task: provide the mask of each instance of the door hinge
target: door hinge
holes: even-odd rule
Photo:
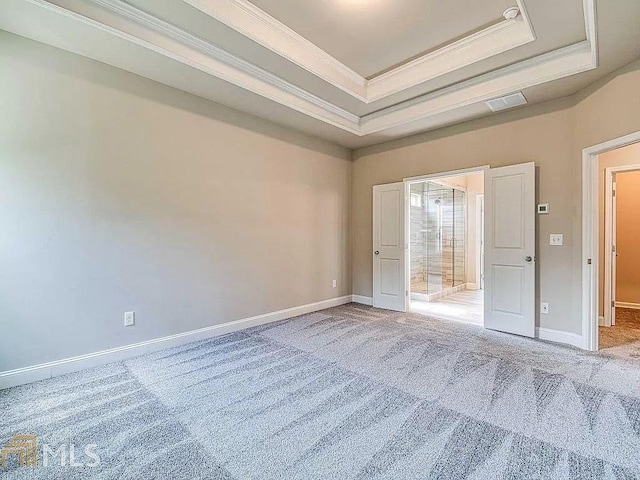
[[[592,259],[590,258],[588,259],[587,260],[587,264],[590,265],[592,264]]]
[[[611,305],[612,308],[615,308],[615,301],[612,300]]]
[[[405,296],[409,297],[407,296],[409,296],[409,291],[405,291]]]
[[[616,247],[614,244],[612,247],[612,252],[615,253],[616,253]]]

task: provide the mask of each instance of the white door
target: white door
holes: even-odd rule
[[[373,186],[373,303],[374,307],[406,312],[408,295],[405,286],[405,272],[404,215],[405,210],[404,201],[404,182]]]
[[[533,162],[506,167],[485,170],[485,279],[484,302],[485,328],[531,337],[535,336],[535,167]]]

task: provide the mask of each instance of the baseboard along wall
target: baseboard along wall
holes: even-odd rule
[[[638,303],[624,302],[620,302],[616,301],[615,303],[615,307],[620,308],[636,309],[640,310],[640,304]]]
[[[310,313],[332,307],[346,304],[352,302],[353,295],[349,295],[250,317],[186,332],[82,355],[22,368],[0,372],[0,389],[7,388],[46,379],[65,374],[110,363],[145,354],[245,329]]]
[[[348,295],[335,298],[220,324],[178,334],[82,355],[22,368],[0,372],[0,390],[16,386],[34,382],[85,369],[95,367],[162,350],[260,325],[282,320],[353,302],[369,306],[373,306],[373,298],[359,295]],[[536,337],[540,339],[574,346],[580,348],[584,348],[583,336],[577,334],[544,328],[536,328]]]

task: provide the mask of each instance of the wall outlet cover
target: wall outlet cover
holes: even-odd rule
[[[544,302],[542,303],[541,304],[540,313],[543,314],[548,315],[549,313],[549,303]]]
[[[554,246],[562,246],[563,244],[563,234],[550,234],[550,240],[549,245]]]
[[[131,311],[132,312],[125,312],[124,317],[124,326],[126,327],[135,325],[135,312]]]

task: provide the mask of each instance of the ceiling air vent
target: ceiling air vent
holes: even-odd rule
[[[527,104],[527,101],[522,92],[518,92],[506,96],[490,100],[485,102],[490,109],[495,112],[519,106]]]

